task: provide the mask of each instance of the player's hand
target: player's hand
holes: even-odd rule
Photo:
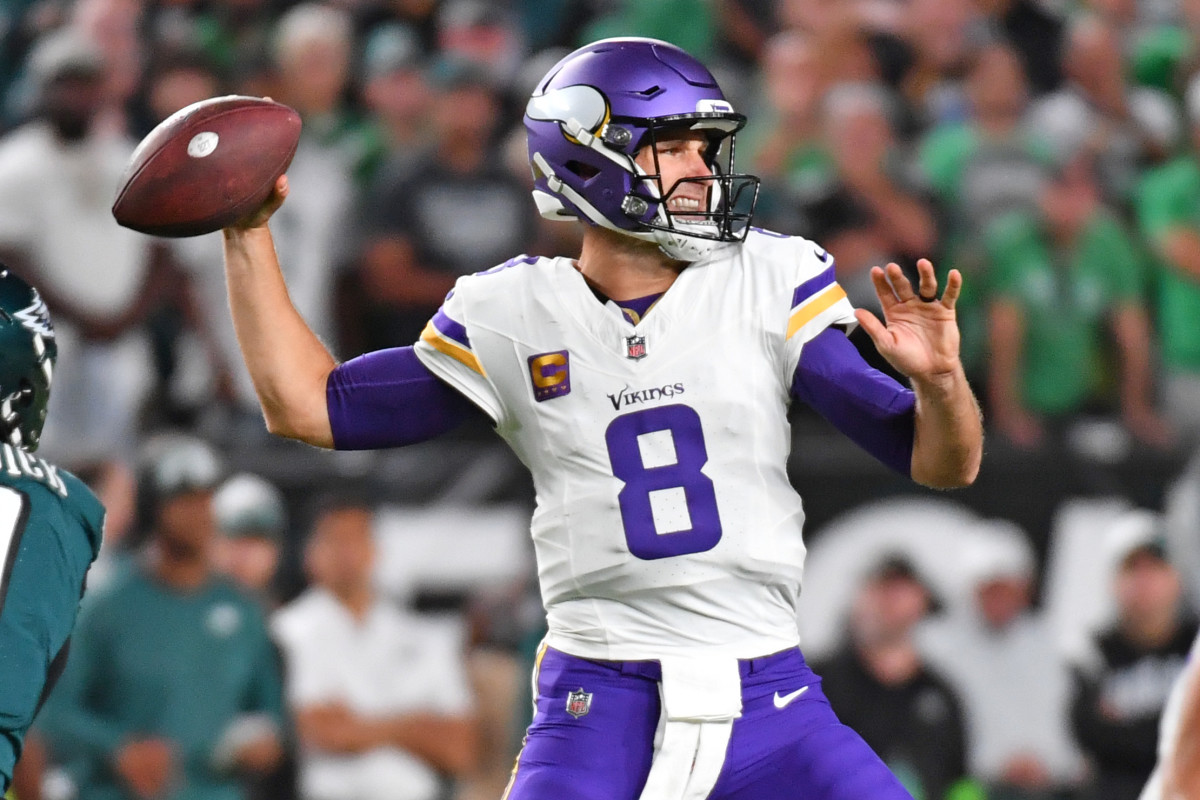
[[[865,309],[855,310],[856,318],[889,363],[904,375],[915,380],[935,380],[961,369],[959,358],[960,333],[957,326],[955,307],[962,285],[961,272],[950,270],[945,290],[939,299],[937,282],[931,262],[922,258],[917,265],[919,276],[919,295],[897,264],[889,263],[885,269],[872,267],[871,277],[883,310],[884,322]]]
[[[269,220],[283,203],[289,192],[287,176],[282,174],[276,181],[271,193],[261,206],[241,220],[230,227],[231,230],[240,231],[266,227]]]
[[[148,800],[161,797],[166,794],[173,777],[174,767],[174,756],[170,743],[161,739],[147,739],[128,742],[117,751],[114,761],[114,768],[117,774],[136,797]]]

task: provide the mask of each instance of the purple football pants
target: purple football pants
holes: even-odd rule
[[[536,712],[505,800],[637,800],[650,770],[654,738],[660,715],[660,667],[656,661],[617,662],[581,659],[547,648],[538,668]],[[910,795],[857,733],[839,722],[820,688],[820,679],[808,668],[798,648],[740,662],[743,712],[734,724],[721,774],[708,800],[913,800]],[[577,717],[568,712],[569,696],[581,690],[591,695],[584,714]],[[577,694],[571,709],[578,714],[583,705]]]

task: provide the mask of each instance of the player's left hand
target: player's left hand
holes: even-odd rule
[[[960,336],[956,320],[955,306],[961,290],[962,277],[958,270],[950,270],[945,290],[939,299],[937,281],[932,264],[927,258],[917,262],[919,286],[916,292],[898,264],[889,263],[885,269],[872,267],[871,276],[882,307],[885,322],[881,322],[872,312],[862,309],[855,310],[856,318],[889,363],[901,373],[914,380],[933,380],[951,374],[960,369],[959,352]]]

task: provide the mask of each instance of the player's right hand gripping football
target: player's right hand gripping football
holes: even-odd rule
[[[282,174],[276,181],[271,193],[260,207],[244,218],[230,227],[236,230],[246,230],[257,228],[266,227],[270,218],[285,200],[289,192],[287,176]]]

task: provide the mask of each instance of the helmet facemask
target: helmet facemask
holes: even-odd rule
[[[745,119],[739,117],[695,114],[649,120],[642,147],[649,148],[654,170],[648,173],[635,163],[640,180],[635,180],[633,189],[624,199],[622,210],[644,228],[654,232],[653,239],[668,256],[688,261],[706,255],[722,243],[742,242],[748,233],[758,197],[759,178],[734,172],[735,132]],[[658,145],[667,133],[676,134],[691,130],[702,131],[709,142],[703,157],[710,171],[709,175],[682,177],[669,187],[663,185]],[[704,199],[695,209],[682,207],[698,194],[687,187],[701,185]]]

